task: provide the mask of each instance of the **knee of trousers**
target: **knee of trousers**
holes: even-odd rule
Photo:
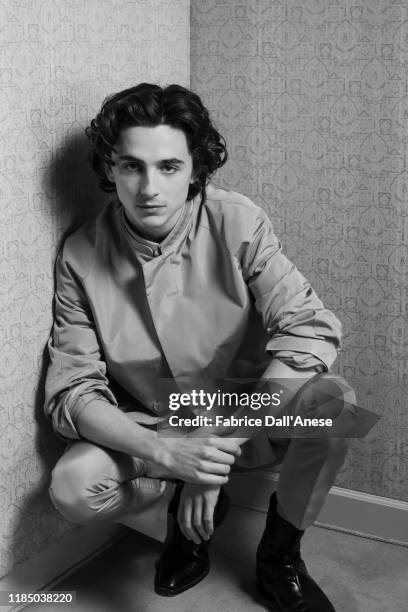
[[[323,373],[309,380],[302,388],[298,396],[295,408],[296,414],[304,418],[319,419],[318,426],[308,430],[308,436],[316,439],[309,441],[313,445],[320,446],[328,454],[341,454],[347,450],[351,441],[350,436],[357,418],[356,396],[352,387],[341,376],[329,373]],[[331,425],[319,426],[328,419]]]
[[[52,501],[56,509],[68,520],[74,523],[84,524],[98,518],[98,514],[91,504],[91,499],[89,493],[89,489],[95,485],[96,479],[93,474],[87,474],[85,465],[81,470],[74,469],[74,466],[57,463],[52,472],[49,493]]]
[[[323,373],[311,379],[301,388],[297,398],[296,413],[306,417],[330,418],[334,422],[341,417],[343,419],[348,415],[350,420],[355,414],[356,397],[353,388],[341,376],[328,373]]]

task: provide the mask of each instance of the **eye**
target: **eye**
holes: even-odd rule
[[[171,174],[175,173],[178,169],[178,167],[170,164],[163,164],[160,168],[161,171],[165,174]]]
[[[136,163],[131,162],[124,165],[124,169],[129,172],[134,173],[141,172],[141,170],[142,170],[140,165]]]

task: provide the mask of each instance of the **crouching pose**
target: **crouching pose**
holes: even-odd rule
[[[317,612],[335,609],[308,572],[300,554],[301,536],[316,518],[346,456],[347,442],[343,426],[352,410],[355,394],[343,379],[328,373],[340,343],[340,323],[323,305],[308,282],[283,253],[265,212],[243,195],[211,186],[208,179],[227,159],[226,147],[198,96],[180,85],[160,86],[144,83],[109,97],[87,129],[93,166],[103,190],[116,194],[112,202],[66,239],[56,261],[55,321],[49,344],[50,363],[47,376],[45,410],[58,434],[70,443],[53,471],[50,493],[55,506],[67,519],[77,523],[117,521],[165,542],[154,580],[156,592],[166,596],[177,595],[201,581],[209,571],[208,545],[214,529],[225,517],[229,499],[223,488],[232,471],[282,464],[277,492],[272,494],[265,529],[257,551],[256,566],[257,585],[263,596],[280,609]],[[214,426],[215,415],[223,413],[223,406],[214,401],[211,410],[192,401],[190,417],[206,415],[196,428],[174,427],[178,414],[163,398],[163,389],[199,398],[199,391],[217,388],[218,380],[255,380],[251,393],[267,389],[280,400],[270,404],[261,426],[226,429]],[[297,427],[277,428],[278,419],[291,425],[297,414],[332,420],[332,434],[296,435]],[[167,531],[168,515],[174,518],[172,531]]]

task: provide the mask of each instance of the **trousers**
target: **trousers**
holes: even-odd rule
[[[69,521],[81,524],[100,521],[120,523],[163,542],[167,533],[167,509],[176,487],[175,482],[147,477],[143,460],[81,440],[76,440],[70,443],[53,470],[49,492],[56,509]],[[340,435],[276,437],[276,429],[267,427],[243,445],[243,453],[236,461],[232,471],[251,471],[281,465],[277,494],[279,505],[286,519],[298,529],[304,530],[315,521],[345,459],[349,445],[348,430],[355,414],[355,395],[351,387],[340,377],[330,375],[330,383],[336,386],[335,402],[327,400],[327,392],[313,393],[314,379],[310,379],[301,389],[296,399],[297,407],[292,407],[298,415],[300,405],[303,415],[315,414],[332,417],[333,423],[343,425],[332,431]]]

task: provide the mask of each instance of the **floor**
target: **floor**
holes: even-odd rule
[[[216,609],[225,612],[259,612],[267,609],[256,593],[254,577],[254,554],[263,528],[265,514],[232,506],[226,521],[216,532],[211,547],[212,568],[210,573],[199,585],[174,598],[163,598],[154,593],[152,582],[155,561],[161,549],[160,543],[129,530],[124,537],[96,558],[60,583],[55,589],[76,591],[76,605],[54,605],[52,609],[73,612],[211,612]],[[408,548],[376,541],[312,526],[303,537],[303,555],[310,572],[328,595],[339,612],[406,612],[408,608]],[[32,605],[24,610],[50,612],[50,606]]]

